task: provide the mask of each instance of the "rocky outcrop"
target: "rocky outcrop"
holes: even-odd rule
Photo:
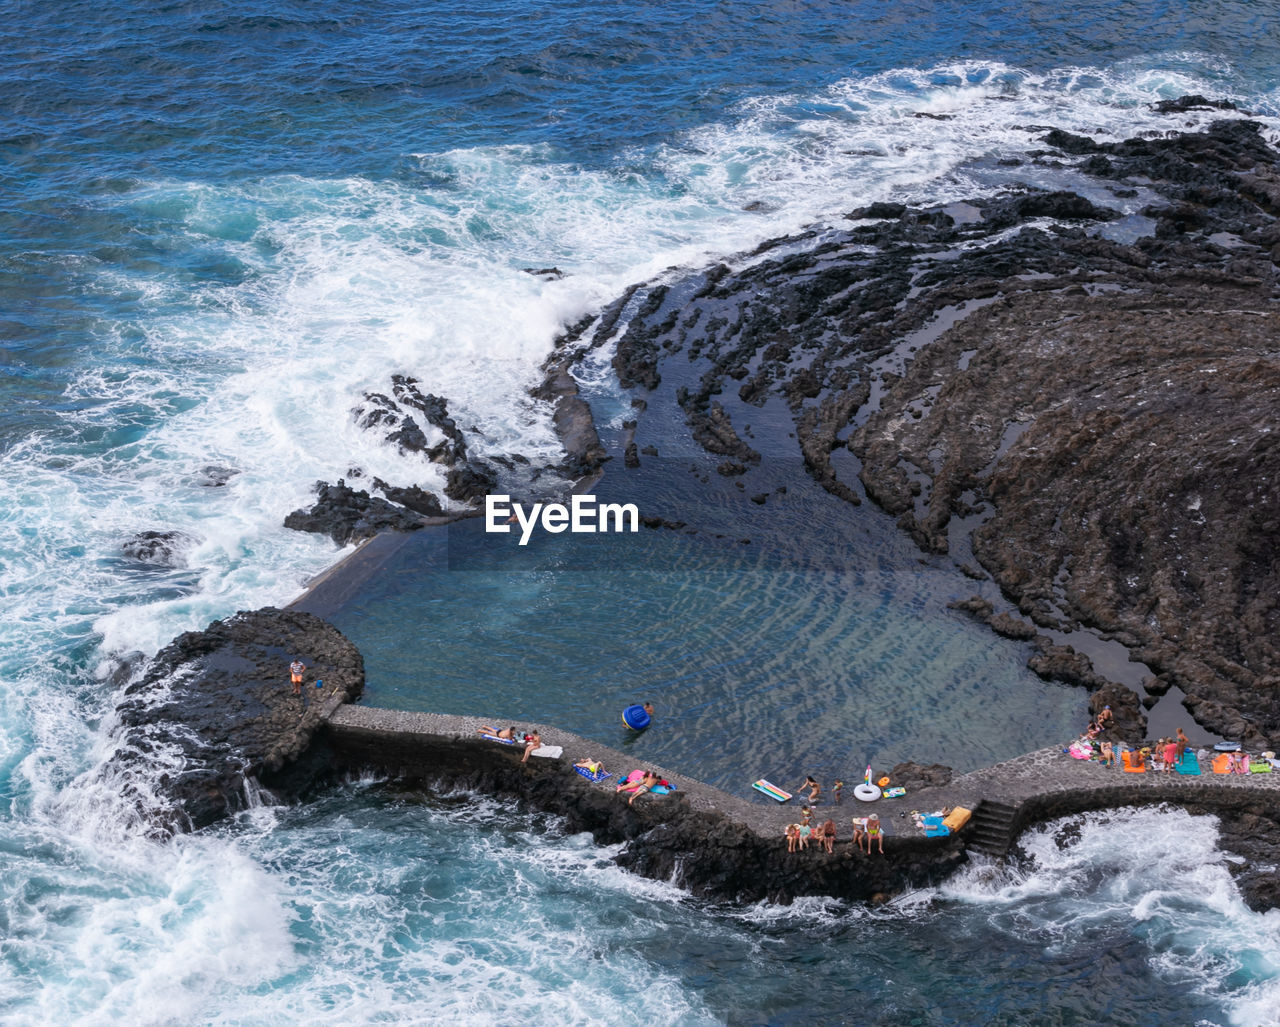
[[[1280,170],[1257,124],[1236,116],[1200,132],[1106,143],[1054,130],[1034,160],[1094,177],[1089,197],[1065,191],[1022,190],[968,200],[965,215],[882,203],[850,212],[848,225],[771,241],[737,262],[633,287],[599,318],[567,331],[559,353],[573,357],[612,340],[619,380],[642,398],[670,388],[693,433],[751,496],[759,427],[749,447],[733,427],[775,396],[784,402],[804,465],[824,488],[854,503],[864,490],[928,553],[952,556],[964,574],[992,579],[1023,616],[1041,628],[1070,631],[1083,627],[1124,645],[1154,672],[1159,687],[1179,686],[1197,723],[1256,747],[1280,738],[1280,449],[1275,397],[1279,394]],[[1011,616],[991,616],[993,629],[1034,641],[1036,670],[1098,690],[1105,684],[1083,657],[1036,638],[1027,624]],[[1189,96],[1166,106],[1169,113],[1231,105]],[[1121,223],[1119,197],[1142,196],[1140,209]]]
[[[308,509],[295,510],[286,516],[284,526],[291,529],[328,535],[339,546],[362,541],[384,530],[411,531],[423,527],[424,519],[410,509],[371,495],[368,491],[351,489],[342,478],[335,484],[320,481],[315,484],[316,502]]]
[[[186,551],[198,544],[199,540],[189,534],[175,530],[158,531],[154,530],[138,531],[121,545],[121,550],[128,556],[140,562],[162,566],[181,567],[186,565]]]
[[[139,807],[139,813],[159,834],[204,826],[247,804],[246,781],[256,779],[269,787],[286,781],[329,710],[361,694],[364,683],[363,660],[358,650],[335,628],[311,614],[266,608],[214,622],[206,630],[181,634],[150,661],[138,681],[128,686],[116,711],[118,748],[102,772],[121,782]],[[308,666],[302,697],[292,695],[288,665],[299,658]],[[288,788],[296,794],[300,782],[292,781]]]

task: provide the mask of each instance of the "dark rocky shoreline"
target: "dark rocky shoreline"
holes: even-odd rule
[[[614,368],[636,411],[619,452],[627,468],[658,452],[651,439],[654,400],[669,392],[690,433],[752,502],[765,504],[771,489],[755,486],[766,432],[791,434],[811,477],[850,504],[868,498],[894,517],[925,553],[948,556],[970,578],[994,581],[1011,610],[978,613],[997,632],[1022,632],[1036,644],[1035,671],[1106,693],[1131,713],[1123,726],[1135,742],[1145,734],[1143,707],[1177,687],[1193,720],[1209,731],[1261,749],[1280,736],[1280,401],[1280,277],[1280,170],[1258,124],[1237,116],[1198,132],[1179,131],[1187,110],[1233,110],[1228,102],[1185,96],[1157,107],[1171,119],[1167,136],[1106,143],[1048,128],[1030,162],[1077,181],[1077,192],[1017,188],[932,209],[883,202],[849,212],[844,224],[769,241],[734,261],[634,285],[597,316],[585,318],[558,338],[532,399],[550,404],[567,456],[555,466],[536,466],[520,453],[476,459],[477,429],[458,426],[442,397],[422,394],[413,378],[399,376],[352,412],[360,425],[448,470],[443,500],[413,483],[391,484],[350,469],[352,484],[318,482],[315,506],[289,515],[287,525],[330,535],[338,544],[470,515],[490,490],[526,495],[562,493],[610,460],[570,371],[591,349],[615,344]],[[1123,645],[1149,671],[1141,693],[1096,674],[1086,657],[1036,631],[1088,631]],[[676,523],[650,511],[649,526]]]
[[[403,376],[352,413],[363,426],[449,470],[445,501],[413,483],[383,483],[352,467],[348,483],[317,483],[318,503],[289,517],[290,527],[327,534],[338,544],[470,515],[487,491],[562,492],[610,459],[570,372],[593,348],[616,344],[615,371],[634,398],[621,461],[629,468],[658,455],[651,411],[678,409],[689,431],[746,500],[764,506],[771,492],[755,483],[779,445],[798,448],[810,476],[850,504],[868,499],[892,515],[926,555],[949,558],[967,577],[996,584],[1003,606],[978,596],[961,606],[1000,634],[1032,641],[1035,672],[1081,685],[1117,712],[1117,737],[1144,739],[1146,707],[1175,686],[1198,724],[1259,750],[1280,739],[1280,565],[1280,400],[1280,178],[1277,155],[1252,121],[1230,118],[1202,132],[1106,144],[1048,129],[1034,161],[1075,174],[1081,192],[1020,189],[933,209],[882,203],[850,212],[844,224],[769,242],[732,262],[636,285],[600,315],[575,325],[558,340],[534,400],[552,404],[567,456],[555,466],[536,466],[519,453],[477,460],[441,397],[425,395]],[[257,778],[283,796],[300,797],[330,776],[311,743],[325,704],[283,715],[268,710],[289,650],[309,652],[334,688],[329,707],[360,694],[360,654],[321,620],[262,610],[181,637],[155,659],[120,709],[121,763],[154,763],[165,744],[185,750],[183,769],[157,781],[166,804],[139,792],[138,809],[162,830],[198,828],[244,805],[244,779]],[[1274,904],[1274,871],[1258,870],[1280,824],[1273,808],[1259,806],[1222,815],[1223,844],[1251,860],[1238,874],[1261,905]],[[708,825],[621,828],[589,805],[556,811],[602,839],[646,835],[672,842],[630,849],[638,871],[660,877]],[[1096,672],[1087,657],[1045,634],[1083,629],[1121,643],[1152,672],[1139,693]],[[873,883],[861,898],[934,874],[932,866]],[[1123,217],[1105,201],[1142,198],[1139,214]],[[474,783],[518,796],[525,787],[486,778]],[[210,697],[214,679],[237,697],[229,706]]]
[[[1108,144],[1049,130],[1036,162],[1074,169],[1091,196],[1026,189],[929,210],[882,203],[850,212],[845,226],[772,241],[734,262],[637,285],[599,317],[564,334],[548,365],[558,371],[600,345],[616,344],[615,370],[639,411],[634,443],[646,442],[645,411],[662,390],[671,391],[692,434],[751,498],[765,407],[781,399],[808,471],[827,491],[856,504],[864,495],[894,516],[925,553],[946,554],[971,578],[991,577],[1022,618],[982,611],[995,631],[1036,640],[1035,671],[1108,692],[1108,700],[1129,710],[1124,735],[1137,742],[1146,730],[1141,707],[1176,685],[1197,724],[1260,749],[1280,736],[1280,431],[1280,222],[1278,157],[1253,121],[1217,121],[1206,131]],[[1121,643],[1152,672],[1141,695],[1094,672],[1086,656],[1036,634],[1036,629],[1088,630]],[[1138,217],[1123,219],[1101,198],[1134,196],[1141,189],[1146,201]],[[1165,107],[1172,116],[1209,102],[1186,97]]]

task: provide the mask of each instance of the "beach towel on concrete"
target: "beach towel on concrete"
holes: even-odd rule
[[[1176,769],[1179,774],[1191,776],[1194,775],[1200,775],[1201,772],[1196,754],[1188,748],[1183,754],[1181,761],[1176,765]]]
[[[534,750],[529,755],[536,756],[554,758],[559,758],[563,752],[562,746],[544,745]]]
[[[1136,773],[1146,773],[1145,761],[1141,754],[1133,750],[1126,750],[1122,755],[1122,759],[1125,772]]]
[[[953,832],[957,831],[965,825],[971,817],[972,813],[970,809],[962,807],[955,807],[943,820],[943,824]]]
[[[927,837],[937,837],[948,836],[951,832],[949,828],[944,824],[942,815],[935,814],[933,815],[928,815],[923,818],[924,828],[924,832]]]
[[[1255,774],[1262,773],[1271,773],[1273,768],[1269,760],[1260,760],[1250,763],[1250,771]]]
[[[1226,774],[1232,772],[1230,755],[1223,753],[1214,757],[1212,765],[1212,769],[1215,774]]]
[[[600,782],[612,776],[610,772],[606,771],[599,763],[592,761],[586,761],[585,764],[575,764],[574,768],[577,773],[582,776],[593,782]]]
[[[495,735],[485,733],[480,736],[484,739],[506,745],[524,744],[523,739],[509,738],[502,738]]]
[[[635,769],[617,784],[616,790],[620,792],[625,791],[637,791],[644,774],[644,769]],[[649,789],[649,794],[658,795],[664,795],[676,791],[676,786],[663,778],[660,783]]]

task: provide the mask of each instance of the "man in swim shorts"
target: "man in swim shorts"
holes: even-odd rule
[[[306,665],[298,658],[291,662],[289,669],[291,677],[292,689],[292,694],[300,696],[303,679],[303,675],[306,669]]]

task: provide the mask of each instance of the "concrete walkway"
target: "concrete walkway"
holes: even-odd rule
[[[1086,810],[1165,802],[1205,808],[1239,808],[1261,801],[1280,810],[1280,772],[1254,775],[1215,774],[1208,768],[1213,754],[1201,759],[1201,776],[1159,772],[1131,773],[1071,757],[1058,748],[1046,748],[958,777],[945,786],[922,789],[898,798],[859,803],[848,786],[841,806],[825,802],[814,807],[814,822],[832,818],[842,839],[850,832],[850,819],[877,812],[889,835],[921,835],[910,813],[962,806],[976,813],[964,835],[967,845],[996,854],[1006,853],[1021,831],[1033,823]],[[561,746],[564,755],[556,761],[534,758],[539,765],[553,763],[569,773],[575,760],[588,757],[601,761],[613,776],[593,787],[612,792],[619,779],[638,766],[650,767],[677,785],[679,794],[696,810],[720,812],[763,838],[782,838],[786,824],[800,820],[800,798],[780,804],[761,795],[738,797],[696,780],[675,769],[644,763],[636,757],[552,726],[525,723],[524,731],[536,729],[546,745]],[[505,748],[478,737],[477,725],[513,723],[510,717],[468,717],[400,711],[348,704],[340,706],[329,715],[332,726],[381,734],[401,749],[406,743],[430,749],[434,743],[470,741],[481,747]],[[517,761],[524,747],[510,746],[510,759]]]

